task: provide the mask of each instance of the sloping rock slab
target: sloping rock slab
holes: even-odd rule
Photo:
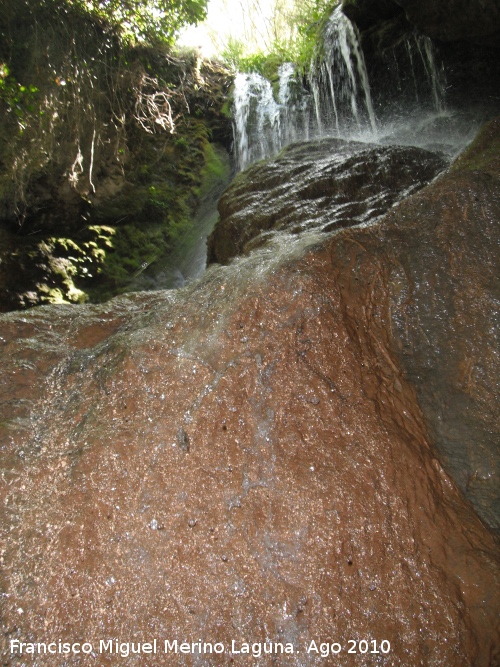
[[[324,139],[319,141],[295,144],[285,148],[277,158],[256,164],[237,176],[219,202],[220,218],[209,240],[208,262],[226,263],[235,256],[248,251],[267,239],[266,233],[278,230],[288,230],[296,234],[312,228],[327,232],[340,228],[373,221],[385,213],[393,204],[424,186],[446,167],[447,162],[443,156],[416,147],[400,146],[384,146],[337,139]]]
[[[470,214],[478,188],[458,197],[450,215],[446,204],[425,222],[438,189],[457,186],[455,174],[395,213],[382,225],[346,230],[304,252],[304,240],[291,236],[208,273],[204,280],[182,291],[139,294],[98,307],[48,307],[0,316],[3,413],[0,432],[2,479],[3,665],[69,667],[85,664],[136,666],[317,665],[407,667],[491,667],[500,663],[498,544],[438,461],[412,386],[402,364],[400,319],[414,301],[426,306],[408,275],[422,266],[431,246],[457,268],[452,274],[458,289],[470,277],[464,261],[465,246],[445,240],[477,222]],[[89,654],[21,654],[19,642],[50,642],[91,643]],[[129,653],[125,643],[156,641],[158,655]],[[224,644],[221,654],[199,654],[197,641]],[[482,266],[489,255],[486,247],[475,262]],[[187,653],[179,649],[183,641],[195,643]],[[443,281],[429,284],[439,296]],[[464,377],[476,378],[474,362]],[[406,335],[422,326],[417,318]],[[473,327],[479,306],[468,320]],[[256,646],[245,654],[245,641]],[[490,201],[483,190],[481,206]],[[405,297],[405,281],[413,286]],[[446,346],[445,334],[435,341]]]
[[[500,302],[500,118],[486,125],[471,146],[455,163],[449,173],[392,211],[374,229],[357,229],[355,235],[340,234],[332,247],[332,260],[338,280],[345,294],[345,307],[350,314],[352,335],[368,324],[366,313],[385,313],[384,328],[390,320],[396,349],[407,377],[416,386],[427,423],[440,454],[440,459],[484,519],[496,530],[500,529],[500,397],[500,322],[498,306]],[[354,295],[364,291],[367,300],[358,307]]]

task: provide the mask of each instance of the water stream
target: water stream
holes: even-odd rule
[[[429,38],[417,33],[408,33],[403,47],[385,54],[390,92],[376,89],[373,95],[358,30],[338,7],[332,14],[325,27],[321,46],[315,55],[306,79],[300,76],[292,63],[285,63],[278,69],[278,81],[273,84],[258,73],[239,73],[235,76],[233,98],[234,161],[237,170],[242,170],[263,159],[275,156],[285,147],[293,143],[330,137],[387,145],[391,144],[417,146],[446,153],[450,157],[463,148],[477,130],[475,126],[447,109],[445,74]],[[216,222],[218,194],[204,203],[193,232],[184,239],[172,255],[155,263],[134,277],[131,289],[153,289],[181,287],[201,276],[206,268],[206,240]]]
[[[301,80],[291,63],[281,66],[275,95],[271,83],[258,73],[238,74],[235,78],[233,116],[235,158],[238,169],[244,169],[256,161],[276,155],[283,147],[296,141],[332,137],[387,144],[392,143],[438,149],[454,156],[470,140],[476,128],[447,108],[445,73],[429,37],[413,32],[406,36],[403,52],[406,57],[401,61],[401,51],[385,53],[388,80],[391,86],[390,95],[383,91],[383,101],[375,106],[358,30],[338,7],[333,13],[325,28],[321,50],[315,55],[306,81]]]

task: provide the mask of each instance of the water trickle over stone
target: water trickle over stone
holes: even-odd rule
[[[366,133],[372,141],[376,138],[377,124],[373,107],[367,71],[357,29],[343,13],[339,6],[333,13],[326,26],[323,36],[323,58],[317,58],[315,67],[311,70],[310,79],[314,94],[315,113],[320,133],[336,134],[338,136],[350,136],[354,133]]]

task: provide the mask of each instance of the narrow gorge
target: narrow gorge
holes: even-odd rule
[[[499,419],[500,185],[500,11],[495,0],[478,1],[344,0],[325,23],[323,44],[307,75],[284,63],[271,81],[256,73],[237,73],[232,86],[232,153],[219,91],[228,96],[227,80],[215,66],[199,71],[217,92],[218,115],[210,118],[211,135],[198,136],[196,153],[207,169],[199,176],[191,255],[177,247],[167,269],[159,263],[134,270],[133,290],[101,303],[55,303],[0,314],[0,443],[2,459],[2,665],[67,667],[92,665],[218,667],[269,666],[500,667],[500,423]],[[16,273],[0,266],[4,303],[22,305],[15,291]],[[164,175],[185,146],[178,140],[174,151],[157,158]],[[109,193],[94,205],[103,212],[118,202]],[[153,181],[135,171],[143,195]],[[177,269],[181,289],[172,288]]]

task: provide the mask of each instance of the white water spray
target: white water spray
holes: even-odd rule
[[[391,94],[374,103],[358,30],[342,12],[340,6],[332,14],[324,30],[321,52],[316,54],[308,76],[307,91],[295,73],[294,65],[288,63],[281,66],[275,96],[270,82],[256,73],[236,75],[234,96],[234,129],[236,162],[239,169],[243,169],[256,161],[275,155],[284,147],[293,142],[332,136],[369,142],[398,143],[426,146],[454,143],[454,139],[442,130],[431,133],[427,128],[437,118],[446,120],[447,113],[445,101],[446,83],[443,67],[438,64],[431,39],[416,33],[409,34],[403,48],[403,58],[401,62],[401,50],[387,53],[387,80],[391,85]],[[424,129],[416,134],[407,126],[410,118],[414,127],[423,123]]]
[[[360,42],[358,30],[342,12],[340,5],[333,13],[328,22],[323,35],[323,46],[324,56],[319,67],[312,68],[310,77],[322,83],[323,95],[315,95],[315,104],[320,105],[315,116],[327,119],[327,129],[331,134],[333,130],[340,136],[348,136],[356,132],[371,135],[375,140],[377,132],[377,124],[372,102],[367,70]]]
[[[234,91],[234,128],[236,161],[239,169],[243,169],[253,162],[274,155],[283,147],[295,141],[326,136],[364,136],[372,141],[376,138],[377,128],[366,68],[357,30],[338,8],[332,15],[324,33],[324,57],[316,60],[321,63],[313,67],[309,79],[310,91],[306,91],[296,79],[294,66],[288,62],[280,67],[277,101],[273,95],[271,84],[257,73],[236,74]]]

